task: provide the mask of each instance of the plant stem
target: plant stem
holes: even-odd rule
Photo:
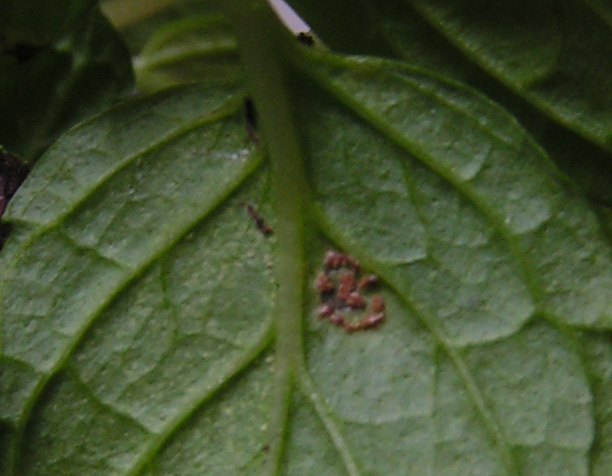
[[[272,411],[277,415],[271,420],[271,447],[268,474],[275,474],[278,470],[282,454],[282,440],[286,430],[291,392],[297,377],[297,371],[303,362],[302,322],[304,278],[304,199],[306,188],[303,161],[285,80],[285,65],[282,54],[282,44],[291,38],[282,28],[266,2],[262,0],[224,0],[222,3],[228,14],[235,32],[246,76],[250,81],[249,88],[257,110],[262,141],[268,152],[271,166],[271,182],[277,221],[275,229],[276,242],[275,257],[275,276],[278,283],[275,312],[276,340],[276,400]]]

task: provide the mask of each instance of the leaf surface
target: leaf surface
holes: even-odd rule
[[[609,451],[609,446],[612,439],[612,414],[609,403],[612,396],[612,387],[610,378],[612,370],[612,347],[609,337],[604,335],[587,334],[582,337],[582,353],[592,382],[593,390],[595,415],[598,421],[597,430],[597,437],[592,452],[592,475],[597,476],[609,475],[612,470],[612,456]]]
[[[122,475],[203,474],[371,475],[450,474],[587,476],[590,470],[593,441],[610,450],[594,416],[598,395],[574,342],[573,328],[611,329],[612,264],[609,246],[591,209],[550,163],[542,151],[505,111],[463,86],[397,63],[303,51],[288,84],[298,114],[291,126],[299,131],[306,169],[304,229],[306,287],[299,317],[282,315],[296,304],[281,301],[274,269],[284,266],[280,230],[293,224],[280,221],[267,148],[248,140],[242,109],[244,92],[230,87],[186,86],[121,106],[68,132],[46,153],[7,210],[16,230],[0,256],[1,372],[0,416],[5,434],[2,474]],[[313,285],[329,249],[345,250],[383,280],[376,291],[384,298],[386,321],[376,329],[350,333],[316,316],[320,297]],[[276,233],[265,238],[241,203],[251,204]],[[301,339],[286,335],[285,318],[302,321]],[[284,361],[299,356],[296,372],[281,372]],[[346,309],[348,319],[357,319],[359,312]]]
[[[359,31],[359,39],[376,48],[375,54],[401,60],[412,66],[419,66],[460,81],[478,90],[507,108],[535,138],[562,170],[574,180],[587,196],[599,203],[610,203],[610,189],[608,185],[612,179],[612,155],[594,142],[579,135],[574,128],[571,133],[566,124],[540,107],[537,102],[525,96],[525,91],[499,80],[498,76],[462,50],[459,44],[441,30],[417,9],[405,2],[360,0],[360,4],[367,12],[367,21],[356,24]],[[327,42],[334,39],[337,31],[348,31],[346,15],[338,15],[332,18],[322,18],[313,11],[317,9],[317,4],[308,0],[295,0],[295,4],[303,9],[314,30]],[[359,41],[339,43],[332,41],[330,47],[355,54],[367,54],[370,50]],[[573,89],[574,94],[583,94],[583,90],[574,88],[575,76],[556,77],[566,89]],[[588,5],[599,12],[601,17],[607,16],[599,2],[585,1]],[[506,32],[501,29],[490,33],[501,37],[495,41],[502,41]],[[341,7],[348,11],[352,6],[347,4]],[[472,28],[468,23],[466,29]]]
[[[603,17],[610,14],[610,7],[601,2],[539,2],[536,8],[523,9],[514,2],[502,0],[485,4],[472,1],[447,1],[425,2],[417,0],[409,2],[416,6],[430,22],[452,42],[487,71],[551,117],[609,151],[612,147],[612,100],[609,95],[612,73],[612,45],[611,24]]]

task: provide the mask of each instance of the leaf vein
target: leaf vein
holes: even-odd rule
[[[452,362],[460,377],[480,419],[497,446],[505,466],[510,473],[521,476],[518,464],[511,450],[505,434],[496,421],[493,412],[488,406],[483,393],[479,387],[461,355],[444,336],[443,332],[435,317],[420,309],[412,303],[409,297],[411,293],[408,286],[404,290],[394,284],[393,272],[384,265],[369,257],[368,253],[346,240],[333,224],[326,219],[323,213],[318,212],[314,215],[322,232],[333,242],[337,243],[369,268],[385,282],[401,299],[425,327]]]
[[[360,476],[361,472],[359,470],[354,457],[339,428],[332,418],[329,411],[320,397],[320,393],[316,388],[314,383],[308,374],[306,369],[301,368],[299,372],[299,381],[301,385],[303,393],[311,404],[316,413],[327,432],[337,451],[341,458],[345,468],[349,476]]]
[[[171,436],[198,410],[228,385],[234,378],[238,378],[240,374],[246,371],[266,349],[272,340],[273,334],[273,326],[271,318],[260,334],[249,348],[246,348],[244,353],[238,357],[229,365],[224,374],[207,383],[195,392],[193,397],[185,406],[184,411],[167,422],[160,432],[156,433],[153,439],[141,456],[123,476],[135,476],[140,473],[152,457],[160,451]]]
[[[376,130],[416,158],[424,165],[457,190],[459,194],[477,209],[500,235],[506,244],[509,251],[522,268],[522,279],[536,305],[544,301],[544,293],[542,284],[537,277],[539,274],[530,261],[525,251],[517,244],[512,232],[501,217],[498,217],[493,208],[470,186],[469,181],[463,181],[448,167],[437,163],[430,153],[403,136],[387,119],[361,102],[357,101],[339,87],[315,73],[314,76],[319,84],[360,117],[372,124]]]
[[[216,200],[173,236],[171,240],[154,255],[131,270],[122,281],[118,283],[114,291],[109,293],[105,300],[99,303],[97,307],[91,311],[90,315],[85,317],[82,325],[74,332],[73,337],[48,373],[42,375],[40,380],[36,385],[29,398],[25,401],[24,410],[19,420],[16,435],[11,446],[10,453],[14,475],[17,468],[21,444],[27,424],[30,419],[36,403],[51,379],[66,363],[71,355],[77,348],[91,326],[104,309],[111,305],[121,292],[132,282],[144,273],[152,264],[172,250],[176,244],[194,228],[211,215],[236,188],[261,165],[263,156],[256,152],[251,155],[251,159],[245,162],[242,169],[227,186],[217,195]]]
[[[37,230],[34,237],[39,235],[50,229],[58,226],[81,205],[120,172],[137,160],[152,152],[197,129],[211,123],[228,117],[235,114],[237,110],[236,100],[229,100],[224,104],[200,119],[200,120],[189,123],[182,127],[177,128],[167,135],[139,150],[125,157],[110,168],[104,174],[100,175],[97,181],[91,186],[77,199],[71,203],[69,207],[48,223],[41,225]],[[63,169],[60,165],[49,181],[52,182]],[[26,211],[38,195],[32,193],[32,200],[22,208]],[[65,164],[69,160],[69,156],[61,163]],[[49,193],[46,189],[44,193]],[[35,224],[37,222],[30,221]]]

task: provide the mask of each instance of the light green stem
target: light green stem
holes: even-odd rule
[[[306,188],[303,161],[286,83],[282,44],[292,39],[284,30],[264,0],[223,0],[222,4],[229,16],[236,36],[246,76],[250,80],[249,89],[255,104],[259,121],[259,131],[263,144],[267,148],[271,166],[271,184],[274,200],[277,222],[275,229],[276,244],[275,255],[275,276],[278,283],[275,314],[276,338],[276,366],[277,390],[273,410],[275,414],[270,425],[270,446],[268,474],[276,474],[281,461],[283,436],[286,431],[291,394],[297,378],[297,372],[303,362],[302,322],[304,278],[304,199]]]

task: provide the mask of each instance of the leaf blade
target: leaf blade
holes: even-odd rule
[[[542,151],[516,123],[513,118],[493,104],[456,84],[442,82],[437,78],[417,70],[410,74],[426,79],[422,86],[418,86],[418,79],[414,82],[416,95],[409,94],[411,78],[406,83],[404,73],[393,69],[386,70],[383,62],[363,60],[335,60],[326,58],[321,67],[325,76],[318,79],[324,87],[406,152],[423,163],[473,205],[508,246],[509,251],[521,269],[522,279],[539,311],[553,318],[575,325],[606,326],[610,318],[606,295],[609,281],[608,245],[596,219],[585,203],[546,158]],[[356,214],[347,204],[335,214],[349,217]],[[584,281],[601,288],[588,297],[591,290],[583,286]],[[366,202],[362,200],[360,213],[365,213],[363,206],[377,203],[374,197]],[[584,299],[567,290],[583,288]],[[358,167],[346,164],[347,169],[359,176]],[[559,240],[558,251],[553,251],[551,239]],[[378,255],[379,262],[391,264],[388,258]],[[321,133],[317,138],[321,144],[329,143]],[[382,70],[381,82],[372,79]],[[354,217],[352,222],[363,223],[366,219]],[[367,219],[376,224],[377,219],[373,213]],[[434,84],[444,85],[433,94]],[[325,175],[330,171],[318,175],[323,185]],[[345,218],[343,224],[345,228],[351,219]],[[561,275],[566,282],[561,283],[556,277]],[[594,305],[591,313],[585,306]],[[436,193],[445,194],[439,187]],[[399,242],[400,232],[394,241]],[[320,166],[330,169],[320,161]],[[417,230],[423,225],[416,223]]]
[[[607,244],[599,235],[591,211],[511,118],[475,93],[433,75],[374,60],[309,57],[297,82],[299,121],[284,127],[299,129],[307,155],[309,192],[299,189],[314,213],[302,215],[309,280],[321,272],[325,249],[339,246],[359,258],[364,269],[383,279],[379,290],[386,304],[386,321],[374,330],[348,334],[315,315],[320,293],[308,287],[303,312],[305,355],[297,376],[283,374],[279,384],[279,359],[299,359],[303,347],[268,354],[273,304],[282,311],[302,304],[278,298],[270,268],[279,255],[271,252],[278,235],[265,239],[232,197],[257,201],[259,212],[278,230],[275,188],[268,189],[268,173],[258,152],[247,152],[242,163],[210,173],[186,165],[185,175],[168,173],[168,165],[199,154],[206,157],[188,164],[224,163],[245,147],[245,126],[232,92],[216,93],[200,85],[148,99],[149,112],[136,121],[115,112],[119,125],[107,148],[118,152],[111,163],[98,163],[95,150],[83,148],[83,159],[78,156],[81,145],[109,137],[103,118],[95,119],[89,135],[72,132],[65,148],[52,149],[11,207],[11,216],[19,226],[0,259],[14,266],[0,282],[2,307],[11,311],[1,324],[14,336],[3,340],[0,383],[12,391],[0,399],[3,423],[20,420],[19,404],[30,395],[31,420],[13,438],[33,456],[15,467],[26,473],[96,474],[271,474],[270,443],[284,447],[279,474],[406,474],[454,474],[587,476],[594,431],[592,388],[566,330],[567,324],[583,327],[603,325],[562,309],[542,314],[555,306],[530,289],[522,264],[497,225],[519,236],[534,232],[541,220],[537,207],[522,211],[512,194],[473,184],[487,167],[500,182],[519,180],[519,201],[526,196],[550,205],[550,215],[599,245],[601,281],[589,292],[571,281],[567,289],[606,298]],[[44,289],[20,286],[14,278],[22,267],[31,268],[30,278],[57,280],[75,303],[83,296],[79,281],[92,297],[96,292],[81,272],[92,268],[85,260],[105,262],[101,274],[114,281],[115,291],[102,290],[94,299],[101,310],[82,328],[83,337],[52,370],[54,377],[37,390],[19,372],[27,360],[46,361],[23,330],[50,309],[74,310],[53,298],[45,305]],[[82,263],[52,256],[48,238],[58,226],[57,236]],[[566,248],[562,241],[537,238],[549,262]],[[557,218],[566,212],[555,200],[573,205],[580,224]],[[274,337],[291,344],[303,340],[277,325]],[[533,174],[523,179],[507,162],[532,165]],[[124,449],[112,445],[118,430],[130,434]],[[453,120],[436,122],[431,100]],[[60,458],[71,441],[85,442],[68,458]],[[41,243],[38,259],[21,260],[34,244]],[[564,275],[555,269],[535,277],[543,282]],[[293,274],[288,285],[301,290],[304,277]],[[165,220],[155,228],[149,219],[151,208]],[[507,153],[471,155],[478,147]],[[70,322],[58,318],[58,331],[70,331]],[[46,203],[49,189],[64,201]],[[51,262],[55,269],[36,268],[36,262]],[[100,426],[93,431],[83,430],[82,422]],[[162,187],[172,206],[158,199]],[[144,208],[136,203],[137,196],[150,201]],[[279,385],[290,411],[278,399]],[[189,186],[196,170],[198,187]],[[33,298],[14,300],[17,292]],[[66,418],[74,407],[78,418]],[[31,313],[21,322],[20,310]],[[596,301],[590,309],[606,309]],[[73,165],[61,164],[73,155]],[[195,112],[192,103],[205,104]]]
[[[164,146],[147,150],[141,154],[126,154],[125,143],[113,135],[105,149],[116,153],[113,160],[105,163],[108,173],[102,173],[95,154],[89,157],[91,165],[87,168],[78,160],[65,170],[64,146],[80,148],[81,132],[90,128],[100,133],[104,128],[103,124],[128,110],[139,110],[141,126],[155,121],[155,101],[144,101],[116,110],[70,133],[51,151],[22,193],[32,193],[26,201],[14,203],[11,216],[17,223],[17,235],[22,239],[3,252],[4,275],[2,280],[3,306],[3,379],[13,379],[12,392],[7,398],[15,403],[3,407],[3,418],[17,427],[13,449],[14,458],[30,415],[51,380],[69,361],[93,322],[101,319],[108,308],[132,282],[137,282],[179,244],[189,240],[189,231],[212,214],[234,189],[258,168],[262,158],[243,144],[244,128],[241,116],[235,117],[236,110],[231,91],[227,91],[195,115],[190,107],[181,122],[192,126],[168,139],[162,135],[157,141]],[[44,201],[51,187],[47,187],[49,176],[45,167],[59,170],[54,181],[64,192],[64,208],[47,207]],[[168,97],[175,104],[191,103],[198,97],[204,105],[211,97],[208,88],[191,87]],[[28,365],[36,371],[23,381],[13,378],[17,370],[12,361]],[[175,117],[163,118],[161,127],[172,131],[177,122]],[[233,225],[246,222],[241,210],[232,209]],[[267,331],[253,333],[249,329],[249,339],[266,339]],[[84,181],[66,182],[65,178],[76,171]],[[221,114],[202,120],[219,105]],[[136,140],[132,144],[138,152],[143,143]],[[39,193],[41,206],[31,205]],[[160,228],[157,216],[167,216]],[[223,303],[219,303],[224,312],[230,311]],[[132,135],[141,128],[136,127],[129,130]],[[119,233],[124,239],[115,241]],[[216,259],[224,259],[221,252]]]

